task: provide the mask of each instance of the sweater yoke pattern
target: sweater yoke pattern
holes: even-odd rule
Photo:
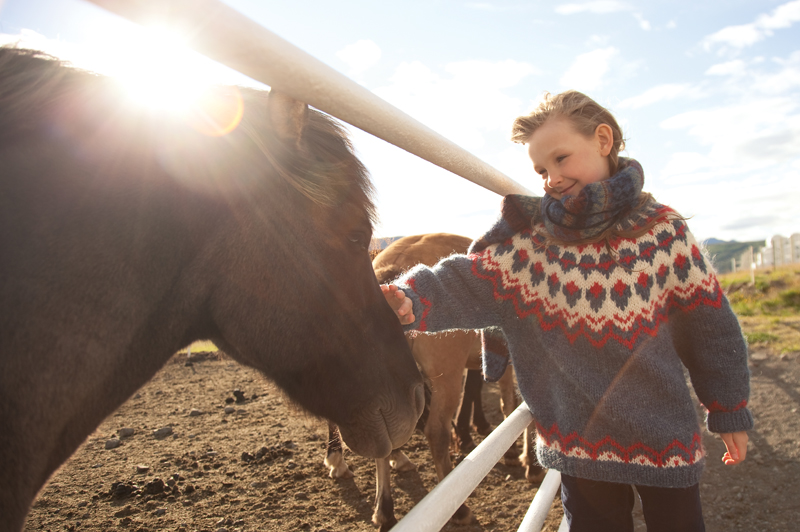
[[[472,255],[474,276],[492,282],[496,299],[510,301],[520,319],[535,315],[544,331],[560,328],[572,344],[581,335],[599,349],[612,339],[632,350],[642,335],[656,336],[660,325],[668,320],[671,310],[689,311],[702,304],[717,308],[722,305],[723,294],[716,277],[707,265],[697,244],[681,220],[665,220],[638,239],[619,239],[611,245],[611,254],[602,244],[562,247],[546,246],[539,231],[526,229],[500,243]]]

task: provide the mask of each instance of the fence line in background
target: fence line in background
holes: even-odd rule
[[[529,190],[457,145],[383,100],[368,90],[218,0],[87,0],[123,17],[143,25],[154,23],[191,30],[190,47],[210,58],[350,124],[500,195],[513,193],[532,194]],[[532,420],[528,407],[524,403],[496,429],[422,500],[408,514],[393,530],[439,531]],[[560,474],[551,470],[547,474],[519,530],[540,531],[559,484]]]

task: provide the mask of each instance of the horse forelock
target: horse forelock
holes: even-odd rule
[[[369,223],[374,225],[377,217],[373,198],[374,190],[367,170],[356,156],[345,127],[334,119],[318,111],[310,109],[299,148],[286,146],[272,136],[267,117],[267,91],[240,88],[245,101],[245,112],[239,128],[255,145],[260,154],[279,176],[304,196],[318,204],[333,208],[348,204],[365,213]],[[77,94],[82,91],[103,90],[110,78],[72,67],[68,63],[41,51],[6,46],[0,48],[0,135],[11,137],[33,127],[64,95]]]
[[[367,170],[355,154],[348,134],[343,125],[333,118],[317,110],[309,109],[308,119],[303,131],[300,146],[291,146],[271,135],[267,136],[271,129],[267,124],[266,109],[267,92],[251,91],[252,104],[260,108],[255,112],[245,113],[242,126],[259,147],[263,155],[280,176],[302,194],[317,204],[333,208],[348,202],[366,214],[369,222],[374,225],[377,217],[374,201],[374,189]]]

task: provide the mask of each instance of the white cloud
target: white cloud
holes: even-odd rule
[[[347,64],[349,68],[348,75],[357,78],[367,70],[379,62],[381,55],[381,49],[377,44],[370,40],[362,39],[336,52],[336,56]]]
[[[783,94],[795,89],[800,88],[800,51],[796,51],[787,59],[774,58],[772,62],[780,66],[780,70],[774,73],[753,73],[753,88],[766,94]]]
[[[684,215],[693,217],[690,223],[696,235],[743,241],[765,238],[776,232],[797,232],[797,206],[800,202],[800,149],[800,96],[800,50],[784,58],[737,60],[718,63],[708,68],[704,74],[718,78],[702,83],[703,96],[713,97],[713,106],[685,111],[660,122],[662,128],[688,134],[691,148],[677,151],[663,167],[652,172],[657,198],[674,207]],[[629,104],[636,103],[636,97]]]
[[[800,87],[800,51],[795,51],[786,58],[775,57],[766,62],[761,56],[748,61],[738,59],[713,65],[706,70],[705,74],[711,76],[728,77],[724,85],[719,85],[720,90],[726,88],[738,93],[751,93],[756,97],[760,95],[788,95]]]
[[[560,79],[560,82],[562,86],[577,90],[588,91],[594,90],[602,86],[603,82],[603,77],[609,72],[611,60],[618,55],[619,51],[614,47],[608,47],[591,51],[577,56],[573,63]]]
[[[497,11],[501,9],[494,4],[486,2],[469,2],[465,5],[469,8],[480,10],[489,11]]]
[[[651,88],[639,95],[628,98],[619,103],[618,108],[626,108],[637,109],[667,100],[672,100],[681,97],[697,97],[702,93],[699,88],[687,83],[678,84],[674,83],[659,85]]]
[[[746,71],[746,65],[744,61],[738,60],[739,59],[713,65],[706,70],[705,74],[708,75],[731,76],[743,75]]]
[[[800,0],[793,0],[774,9],[770,15],[761,14],[751,23],[726,27],[706,37],[702,42],[705,49],[709,50],[718,45],[723,45],[722,51],[726,50],[725,45],[738,49],[748,47],[768,37],[773,35],[773,30],[789,28],[794,23],[800,21]]]
[[[703,239],[714,237],[726,240],[751,241],[767,239],[776,233],[790,234],[797,231],[797,204],[800,200],[800,189],[796,186],[800,172],[786,165],[777,169],[753,170],[740,177],[717,173],[713,168],[708,170],[714,180],[693,179],[689,176],[682,180],[667,179],[660,190],[654,192],[657,199],[675,208],[683,215],[690,217],[689,225],[696,237]]]
[[[662,179],[667,178],[672,185],[676,184],[689,183],[711,179],[716,175],[708,170],[714,168],[714,163],[707,155],[694,152],[674,152],[660,174]]]
[[[375,89],[377,94],[426,125],[465,148],[473,150],[481,148],[485,143],[484,132],[509,129],[512,120],[522,112],[521,100],[509,96],[506,90],[537,71],[531,64],[510,60],[493,63],[486,61],[467,61],[451,63],[445,66],[444,73],[440,74],[419,61],[403,63],[397,68],[391,79],[391,85]]]
[[[555,8],[556,13],[564,15],[569,15],[584,12],[588,12],[600,14],[631,10],[631,6],[627,3],[613,0],[599,0],[582,3],[577,3],[561,4]]]
[[[651,30],[651,25],[649,21],[644,18],[642,14],[637,13],[633,15],[639,23],[641,29],[647,31]]]
[[[772,164],[779,164],[798,156],[796,147],[800,134],[800,117],[797,100],[789,97],[760,97],[714,108],[689,111],[672,117],[659,124],[666,129],[684,129],[701,145],[710,146],[709,155],[719,167],[736,167],[742,169],[755,164],[765,167]]]
[[[555,7],[555,12],[562,15],[572,15],[582,13],[603,14],[607,14],[633,10],[634,9],[629,3],[615,0],[598,0],[582,3],[574,3],[562,4]],[[647,31],[651,30],[651,23],[640,13],[632,13],[642,30]]]

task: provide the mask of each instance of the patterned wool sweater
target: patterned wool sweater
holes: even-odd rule
[[[504,202],[503,216],[482,240],[474,242],[469,255],[453,255],[431,268],[419,266],[409,271],[395,283],[411,298],[416,321],[405,329],[433,332],[450,329],[503,328],[521,392],[534,417],[537,429],[537,456],[542,465],[573,476],[604,481],[665,487],[686,487],[698,483],[704,462],[701,432],[684,372],[686,367],[696,394],[707,411],[706,424],[711,432],[735,432],[751,429],[754,421],[747,407],[749,388],[746,345],[737,320],[714,274],[684,222],[675,218],[667,206],[656,210],[657,225],[638,239],[623,239],[612,244],[613,255],[602,245],[547,246],[519,213],[508,196]]]

